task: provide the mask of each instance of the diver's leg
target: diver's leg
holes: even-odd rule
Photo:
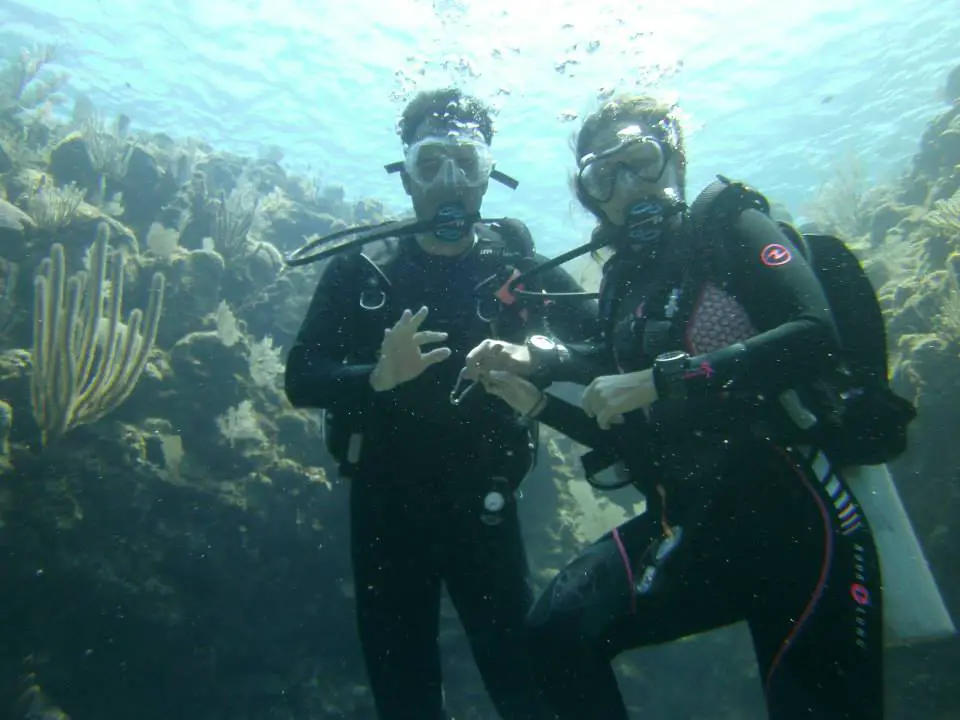
[[[757,575],[765,577],[762,601],[755,604],[748,617],[761,670],[770,720],[794,720],[816,718],[827,720],[880,720],[883,716],[883,637],[879,562],[870,529],[842,479],[832,477],[820,478],[784,455],[780,471],[772,481],[782,486],[777,507],[767,508],[771,517],[779,517],[778,533],[767,538],[768,559]]]
[[[528,567],[515,503],[509,502],[500,514],[500,523],[487,525],[479,518],[482,500],[479,496],[476,501],[465,506],[452,520],[444,578],[450,595],[469,638],[474,658],[492,702],[502,720],[537,720],[550,717],[530,673],[530,661],[523,627],[524,619],[532,603],[532,591],[527,581]]]
[[[439,720],[445,717],[443,710],[441,669],[438,642],[440,579],[431,549],[432,539],[430,524],[410,516],[410,504],[395,496],[396,478],[371,473],[353,479],[351,490],[351,542],[358,629],[371,688],[380,720],[408,720],[412,718]]]
[[[629,521],[600,539],[558,574],[535,605],[527,621],[535,669],[550,707],[560,720],[592,718],[626,720],[627,714],[610,661],[623,650],[663,642],[740,620],[739,585],[734,577],[736,563],[728,562],[729,539],[723,535],[730,514],[720,508],[708,508],[706,514],[665,538],[658,513],[653,510]]]

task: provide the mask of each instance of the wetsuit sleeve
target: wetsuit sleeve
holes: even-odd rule
[[[685,382],[689,396],[712,394],[722,390],[776,394],[815,378],[834,363],[840,346],[828,304],[817,277],[797,247],[767,215],[755,210],[748,210],[742,213],[729,236],[733,239],[724,249],[731,290],[744,308],[759,333],[745,341],[689,359]]]
[[[589,341],[600,337],[599,310],[596,299],[587,297],[573,297],[549,300],[544,308],[545,332],[559,341],[572,343]],[[587,292],[564,268],[557,267],[544,272],[540,288],[547,293],[567,293],[574,294]],[[546,262],[547,258],[537,256],[537,264]]]
[[[563,353],[548,367],[538,373],[538,384],[548,384],[552,382],[570,382],[586,385],[598,376],[618,372],[603,337],[597,300],[590,298],[553,299],[545,308],[544,314],[545,322],[544,327],[535,331],[546,335],[563,346]],[[544,273],[541,286],[547,293],[582,293],[585,289],[563,268],[554,268]],[[546,262],[547,258],[536,255],[537,264]]]
[[[548,375],[551,382],[569,382],[582,385],[587,385],[599,376],[619,374],[619,370],[607,345],[601,337],[594,340],[576,343],[563,343],[563,353],[557,361],[548,369]]]
[[[609,431],[602,430],[594,419],[587,416],[580,407],[554,395],[548,395],[548,400],[541,413],[537,416],[537,420],[568,437],[576,442],[593,449],[601,448],[610,444],[612,436]]]
[[[288,355],[285,371],[285,393],[295,407],[335,408],[342,410],[357,409],[372,401],[374,392],[368,381],[375,364],[348,364],[344,363],[349,351],[349,315],[342,299],[356,294],[356,283],[351,281],[348,257],[335,257],[329,261],[323,270],[310,305],[292,348]]]
[[[652,479],[659,477],[655,459],[657,454],[654,448],[654,438],[649,424],[642,414],[630,413],[625,418],[627,424],[602,431],[594,419],[589,418],[579,406],[551,394],[546,404],[538,417],[539,422],[552,428],[593,451],[582,456],[583,467],[588,474],[597,472],[619,460],[625,462],[638,487],[645,485],[652,487]]]

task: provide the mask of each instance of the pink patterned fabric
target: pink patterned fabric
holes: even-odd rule
[[[694,355],[708,353],[746,339],[758,333],[743,308],[734,298],[715,285],[707,283],[702,290],[688,324],[686,336],[687,351]]]

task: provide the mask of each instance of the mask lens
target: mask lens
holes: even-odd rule
[[[609,201],[613,194],[616,183],[621,173],[627,173],[636,181],[652,183],[658,181],[662,175],[666,162],[666,154],[660,142],[653,137],[620,132],[621,141],[613,147],[598,154],[589,154],[580,160],[580,183],[585,192],[593,198],[601,202]]]
[[[445,138],[426,138],[409,147],[405,156],[405,169],[409,176],[421,187],[427,188],[439,183],[463,185],[469,187],[480,186],[488,180],[493,165],[488,146],[483,141],[455,136]]]

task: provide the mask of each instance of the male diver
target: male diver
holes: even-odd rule
[[[489,111],[481,102],[452,88],[417,95],[404,110],[399,126],[405,160],[386,167],[399,173],[418,220],[410,224],[386,223],[320,255],[331,255],[286,364],[285,389],[294,406],[324,408],[326,441],[351,484],[351,545],[359,636],[380,720],[438,720],[445,717],[438,636],[441,583],[445,584],[468,636],[475,661],[498,713],[506,720],[549,718],[530,677],[522,626],[532,600],[514,493],[535,459],[535,424],[496,399],[460,383],[466,352],[490,334],[516,344],[531,334],[550,332],[579,339],[594,335],[597,310],[592,300],[549,304],[518,301],[504,289],[510,278],[541,261],[526,225],[514,219],[480,220],[480,207],[491,178],[516,185],[494,169],[489,147],[494,133]],[[539,287],[548,292],[580,292],[579,286],[564,271],[545,273]],[[294,255],[289,264],[303,264],[315,241]]]

